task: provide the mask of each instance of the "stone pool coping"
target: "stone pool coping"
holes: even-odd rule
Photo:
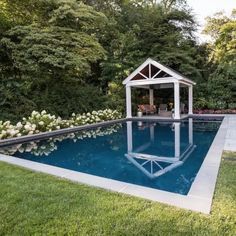
[[[224,147],[226,135],[229,127],[229,120],[230,116],[226,115],[219,115],[224,118],[217,133],[200,169],[187,195],[183,195],[155,189],[119,181],[75,171],[40,163],[18,158],[16,157],[0,154],[0,161],[2,161],[29,169],[35,171],[44,173],[67,179],[72,181],[97,187],[116,192],[122,193],[155,201],[186,209],[208,214],[210,213],[213,196],[216,182],[222,154]],[[19,143],[19,141],[24,142],[32,141],[37,139],[50,137],[64,134],[66,133],[61,130],[45,133],[34,135],[26,137],[17,138],[11,142],[0,143],[4,146],[6,145]],[[87,125],[79,127],[64,129],[67,133],[104,126],[127,121],[133,119],[120,119],[118,120],[103,122],[91,125]],[[201,117],[198,114],[197,117]],[[215,117],[212,114],[211,117]]]

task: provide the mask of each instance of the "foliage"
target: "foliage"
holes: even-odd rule
[[[211,45],[198,45],[194,36],[196,25],[193,15],[185,0],[164,0],[160,1],[144,0],[107,0],[103,1],[85,0],[81,1],[75,0],[0,0],[0,93],[3,98],[0,104],[1,113],[0,119],[16,121],[23,116],[28,116],[32,110],[46,110],[67,119],[72,112],[78,113],[110,107],[124,112],[125,102],[125,95],[122,83],[124,78],[146,59],[150,57],[181,72],[198,83],[193,94],[197,100],[205,98],[206,102],[205,107],[233,107],[235,102],[235,11],[230,18],[220,14],[208,19],[205,32],[215,38]],[[137,101],[141,93],[135,91],[133,101]],[[221,96],[222,101],[218,102]],[[197,106],[202,103],[197,102]]]
[[[1,109],[0,120],[9,120],[16,122],[24,116],[29,116],[33,110],[42,110],[47,108],[47,111],[53,114],[68,118],[73,112],[78,113],[88,112],[92,110],[96,110],[105,108],[104,101],[106,100],[100,89],[90,84],[81,84],[80,82],[72,80],[55,80],[45,81],[44,79],[30,82],[29,81],[21,82],[16,82],[13,77],[12,79],[2,81],[2,86],[0,86],[0,92],[4,99],[0,103]]]
[[[0,121],[0,139],[4,139],[23,136],[24,135],[28,135],[37,134],[37,133],[50,131],[77,126],[89,124],[111,120],[117,119],[121,118],[121,114],[115,110],[106,109],[104,110],[94,111],[91,113],[75,114],[73,113],[71,118],[66,120],[61,118],[54,115],[48,114],[44,109],[41,113],[34,111],[31,114],[28,118],[24,118],[15,125],[14,125],[9,121]]]
[[[174,1],[179,4],[172,3],[167,12],[163,4],[158,4],[153,1],[107,1],[103,4],[99,1],[84,1],[90,4],[109,15],[110,22],[103,33],[99,37],[107,52],[107,59],[101,63],[101,74],[100,78],[102,85],[107,92],[108,103],[115,101],[119,109],[125,106],[124,99],[124,92],[120,91],[123,89],[122,80],[131,72],[145,60],[150,57],[167,65],[185,74],[197,82],[202,80],[202,68],[206,61],[201,55],[198,55],[198,46],[193,35],[195,28],[195,23],[192,15],[188,8],[183,3],[183,7],[179,7],[181,1]],[[107,2],[113,3],[113,8],[107,8]],[[115,8],[120,10],[113,10]]]
[[[77,3],[75,0],[65,1],[60,0],[56,2],[54,8],[48,15],[48,22],[46,25],[37,23],[24,26],[16,26],[7,31],[1,41],[1,46],[4,50],[5,54],[5,59],[11,65],[7,68],[15,71],[15,76],[21,78],[22,74],[25,76],[36,78],[44,77],[45,79],[50,78],[69,78],[80,79],[85,78],[90,74],[91,64],[105,57],[105,51],[99,43],[94,35],[89,30],[98,28],[98,22],[105,20],[105,16],[93,10],[92,8],[81,3]]]
[[[4,98],[0,105],[2,112],[0,119],[6,119],[17,120],[20,116],[27,115],[34,109],[42,109],[46,108],[50,111],[67,118],[73,112],[82,112],[95,109],[99,109],[103,107],[104,96],[99,89],[89,82],[89,78],[92,74],[91,70],[93,66],[105,57],[105,50],[98,41],[96,36],[96,32],[106,20],[104,14],[97,12],[91,7],[83,4],[75,0],[65,1],[43,0],[38,2],[31,0],[32,4],[30,8],[31,16],[35,14],[34,19],[24,21],[17,16],[28,12],[28,7],[24,8],[27,2],[11,1],[3,1],[5,8],[4,15],[13,20],[12,27],[6,31],[0,41],[0,91]],[[97,101],[92,101],[92,97],[98,97]],[[14,8],[17,8],[16,12],[11,13]],[[12,19],[15,18],[19,20],[19,22]],[[87,93],[92,96],[88,97]]]
[[[236,107],[236,47],[236,24],[235,11],[233,11],[231,17],[227,17],[222,13],[217,13],[213,18],[208,18],[208,22],[204,32],[208,34],[212,37],[212,43],[208,46],[212,49],[208,59],[213,63],[213,69],[208,82],[208,90],[210,97],[215,103],[217,108],[231,108]]]
[[[1,41],[1,45],[7,53],[8,59],[12,69],[13,69],[17,72],[16,76],[20,79],[22,74],[28,77],[32,76],[36,78],[41,76],[45,78],[71,78],[80,79],[86,77],[86,75],[90,74],[90,64],[104,57],[104,51],[95,38],[83,32],[76,32],[72,29],[53,26],[46,28],[42,28],[38,25],[31,25],[29,26],[17,26],[8,31],[5,36]]]

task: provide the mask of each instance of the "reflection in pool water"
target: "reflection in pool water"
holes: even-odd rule
[[[182,194],[187,194],[194,180],[215,136],[221,122],[210,122],[198,121],[191,118],[181,122],[131,122],[121,123],[101,128],[79,132],[42,141],[23,144],[2,149],[0,151],[21,158],[73,170],[130,183]]]
[[[110,135],[111,134],[118,131],[118,130],[123,125],[119,124],[115,124],[106,128],[102,127],[97,128],[92,130],[88,130],[74,133],[70,133],[66,135],[61,135],[56,137],[50,138],[44,141],[34,141],[26,143],[19,144],[0,149],[1,153],[8,155],[13,155],[17,152],[22,153],[30,153],[36,156],[49,156],[53,151],[57,150],[58,146],[58,143],[63,141],[64,140],[69,139],[74,141],[72,142],[76,142],[85,138],[95,138],[98,136]]]
[[[167,172],[172,170],[183,164],[186,160],[189,157],[196,147],[193,143],[193,122],[191,118],[189,121],[188,144],[181,153],[180,148],[180,127],[181,123],[179,122],[172,123],[172,130],[174,133],[174,156],[169,156],[153,155],[142,153],[146,149],[154,143],[155,137],[154,126],[155,128],[155,122],[153,125],[149,125],[150,133],[150,139],[145,143],[141,146],[134,150],[133,149],[132,122],[127,122],[127,136],[128,134],[127,142],[128,148],[127,146],[128,153],[124,155],[128,158],[129,162],[130,161],[146,175],[150,178],[155,178],[166,173]],[[141,127],[144,125],[140,121],[137,126]]]

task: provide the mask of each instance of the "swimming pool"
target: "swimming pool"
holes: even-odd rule
[[[187,195],[220,126],[221,120],[207,121],[190,118],[180,122],[154,121],[129,121],[89,130],[82,131],[35,142],[32,142],[1,148],[0,152],[23,159],[46,164],[84,173],[146,187],[184,195]]]

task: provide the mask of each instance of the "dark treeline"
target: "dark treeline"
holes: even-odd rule
[[[82,112],[108,107],[124,111],[124,89],[121,81],[140,64],[149,57],[161,62],[177,70],[198,83],[195,89],[195,107],[200,108],[227,108],[235,106],[236,100],[236,24],[234,11],[230,18],[221,14],[209,19],[205,30],[213,39],[212,44],[204,45],[199,45],[194,35],[197,26],[193,14],[184,0],[165,0],[161,1],[141,0],[86,0],[82,1],[72,0],[0,0],[0,92],[1,96],[0,105],[0,120],[10,119],[14,121],[29,114],[33,110],[44,110],[66,118],[73,112]]]

